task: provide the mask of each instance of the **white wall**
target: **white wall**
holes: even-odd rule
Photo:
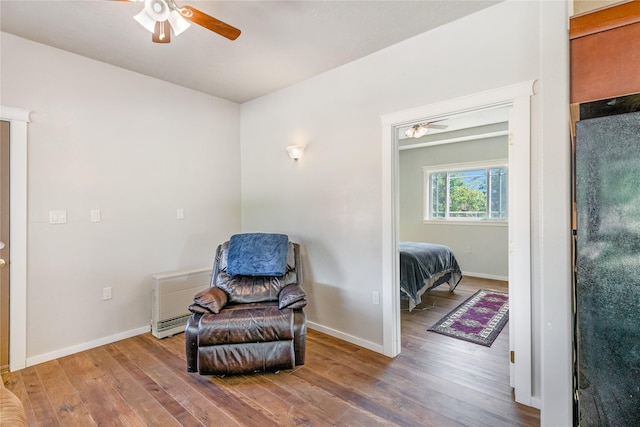
[[[307,289],[311,302],[308,313],[311,322],[369,342],[374,346],[382,344],[382,315],[380,306],[372,304],[372,291],[381,287],[381,142],[380,115],[536,78],[538,73],[537,7],[535,2],[509,2],[491,8],[421,35],[292,87],[242,105],[241,112],[243,229],[277,230],[296,233],[308,252]],[[303,158],[295,164],[286,156],[285,146],[294,143],[309,143]]]
[[[1,105],[32,110],[28,141],[28,226],[27,363],[35,363],[77,348],[148,327],[150,318],[150,275],[165,271],[211,265],[216,245],[240,229],[239,108],[236,104],[16,37],[2,32]],[[67,210],[68,224],[49,225],[49,210]],[[102,222],[90,223],[91,209],[101,209]],[[112,287],[112,300],[102,301],[102,287]],[[184,208],[185,220],[178,221],[175,215],[178,208]]]
[[[423,167],[430,166],[483,161],[502,159],[508,159],[507,136],[403,150],[399,154],[399,192],[400,212],[399,216],[400,240],[436,243],[449,246],[455,254],[464,274],[503,280],[508,277],[508,229],[506,224],[493,224],[484,222],[477,224],[460,224],[423,222],[425,201],[424,192],[424,176]]]
[[[566,109],[568,88],[567,13],[564,2],[508,1],[401,43],[297,85],[242,105],[241,125],[243,230],[287,231],[305,246],[306,287],[309,297],[308,317],[313,327],[373,348],[382,348],[382,306],[372,304],[371,292],[381,288],[382,191],[380,115],[387,114],[533,79],[538,81],[532,107],[532,174],[533,320],[533,395],[542,401],[546,425],[564,425],[570,418],[570,339],[568,335],[569,285],[568,233],[561,232],[568,229],[568,127],[561,109]],[[303,158],[295,163],[286,156],[285,146],[294,143],[309,143]],[[544,412],[547,396],[541,396],[542,385],[556,399],[552,411]],[[542,352],[549,355],[546,361],[554,370],[542,365]],[[545,348],[545,340],[553,343],[556,354]],[[542,324],[546,313],[554,323]],[[554,271],[542,272],[545,265],[553,266]],[[556,106],[547,111],[542,106]]]

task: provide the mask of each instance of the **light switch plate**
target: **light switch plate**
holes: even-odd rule
[[[93,209],[95,210],[91,210],[91,222],[92,222],[96,223],[101,221],[101,211],[98,209]]]
[[[66,224],[67,222],[67,211],[65,210],[53,210],[49,211],[49,220],[50,224]]]
[[[184,220],[184,209],[182,208],[178,208],[177,211],[177,219],[180,220]]]
[[[380,292],[378,291],[373,291],[372,294],[372,300],[373,304],[377,304],[376,305],[380,304]]]

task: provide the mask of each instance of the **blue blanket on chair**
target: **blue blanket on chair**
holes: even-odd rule
[[[240,275],[257,276],[282,276],[286,273],[288,245],[288,236],[283,234],[252,233],[234,235],[230,237],[227,264],[227,274],[230,276]]]

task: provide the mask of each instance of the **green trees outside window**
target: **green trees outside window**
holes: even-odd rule
[[[458,220],[486,220],[503,221],[507,219],[507,179],[508,175],[506,166],[458,170],[433,171],[427,174],[428,185],[426,185],[428,205],[427,219]]]

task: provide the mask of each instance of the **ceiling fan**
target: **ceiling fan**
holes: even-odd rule
[[[133,17],[134,19],[149,31],[153,33],[152,37],[152,41],[156,43],[170,43],[171,39],[171,31],[176,37],[190,26],[190,21],[199,25],[228,39],[233,40],[237,39],[241,32],[240,30],[205,13],[191,6],[186,5],[181,7],[176,4],[175,0],[115,0],[115,1],[138,2],[144,2],[144,7],[142,11]]]
[[[405,135],[410,138],[419,138],[426,135],[429,131],[429,129],[445,129],[449,126],[445,125],[439,125],[435,123],[446,120],[446,118],[441,120],[429,121],[425,122],[416,124],[411,126],[405,130]]]

